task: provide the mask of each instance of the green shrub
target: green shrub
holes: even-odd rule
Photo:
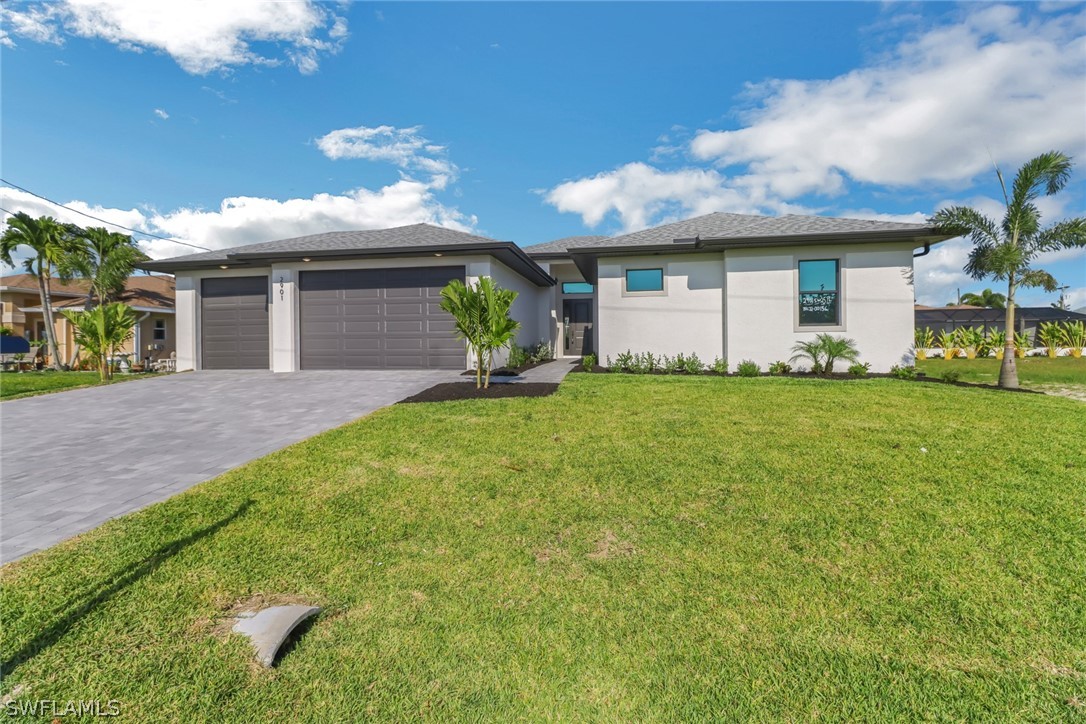
[[[913,380],[917,379],[918,373],[916,367],[911,365],[905,366],[895,365],[890,368],[889,374],[894,378],[906,380]]]
[[[761,370],[759,366],[756,362],[749,360],[744,360],[736,367],[736,375],[743,377],[755,377],[760,376]]]
[[[940,375],[940,379],[944,382],[951,383],[959,382],[962,373],[958,370],[946,370]]]
[[[689,374],[701,374],[705,369],[705,365],[695,353],[692,353],[685,358],[683,366],[684,371]]]
[[[791,349],[795,353],[789,361],[807,360],[811,361],[811,370],[813,374],[832,373],[837,359],[853,363],[858,361],[859,355],[854,340],[843,337],[838,337],[825,333],[820,333],[812,340],[805,342],[799,342]]]
[[[627,350],[626,352],[618,354],[613,365],[611,364],[609,356],[608,359],[608,368],[615,372],[630,372],[633,365],[633,356],[631,352]]]
[[[723,375],[728,373],[728,363],[726,358],[716,357],[710,366],[711,371]]]
[[[870,363],[853,363],[848,369],[848,375],[855,377],[866,377],[870,371]]]
[[[533,363],[540,363],[554,360],[553,352],[549,343],[545,340],[541,340],[534,345],[525,349],[528,356],[528,362]]]
[[[586,355],[582,358],[582,368],[587,372],[591,372],[596,365],[597,359],[596,355],[591,353]]]
[[[506,366],[513,369],[521,367],[529,363],[529,355],[528,350],[515,344],[510,347]]]
[[[1041,322],[1039,329],[1038,336],[1047,352],[1048,356],[1054,358],[1057,356],[1059,348],[1064,343],[1064,331],[1059,322]]]
[[[792,366],[786,362],[782,361],[775,361],[769,365],[768,369],[769,375],[784,375],[792,372]]]

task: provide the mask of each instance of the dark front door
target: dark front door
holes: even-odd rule
[[[591,299],[565,299],[563,304],[564,343],[563,351],[566,356],[581,356],[591,353],[594,349],[592,336],[593,326],[593,305]]]
[[[268,277],[264,276],[208,278],[203,280],[201,288],[201,338],[203,369],[269,369]]]
[[[300,360],[302,369],[463,369],[466,357],[464,343],[458,339],[452,316],[440,308],[441,290],[451,279],[465,279],[465,267],[458,266],[316,271],[303,271],[300,276]]]

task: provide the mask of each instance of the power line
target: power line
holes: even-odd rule
[[[4,179],[0,177],[0,182],[31,195],[56,206],[108,225],[134,233],[206,251],[213,251],[206,247],[143,231],[130,228],[92,215],[57,202]],[[7,213],[13,213],[4,209],[0,209]]]

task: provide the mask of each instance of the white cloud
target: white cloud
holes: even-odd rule
[[[270,2],[263,0],[232,0],[228,2],[148,2],[144,0],[60,0],[18,11],[5,6],[0,12],[8,33],[37,42],[62,42],[61,32],[80,37],[103,39],[125,50],[140,52],[147,50],[168,53],[186,72],[198,74],[249,64],[278,65],[286,58],[304,74],[317,71],[321,54],[336,53],[347,36],[346,21],[314,1]],[[278,58],[262,54],[281,44],[285,46]],[[14,42],[6,34],[1,41],[10,46]],[[261,44],[260,52],[253,44]]]
[[[157,117],[164,120],[169,119],[169,114],[164,109],[156,108],[153,112]]]
[[[828,80],[773,80],[748,87],[758,106],[745,116],[746,127],[728,131],[699,131],[689,147],[695,158],[722,166],[745,165],[744,183],[785,199],[811,194],[831,196],[845,192],[848,180],[890,186],[960,183],[992,170],[988,148],[1002,164],[1015,165],[1051,147],[1079,155],[1086,147],[1086,96],[1082,60],[1086,47],[1086,14],[1049,16],[1023,21],[1019,7],[994,6],[968,12],[960,23],[934,28],[900,44],[885,60]]]
[[[446,147],[435,144],[420,135],[421,127],[399,128],[387,125],[374,127],[361,126],[334,130],[316,140],[318,148],[330,159],[363,159],[391,163],[406,171],[419,171],[431,175],[430,185],[436,188],[444,188],[447,182],[456,178],[459,169],[448,159]]]
[[[1067,290],[1066,295],[1066,301],[1071,310],[1080,310],[1086,308],[1086,286],[1073,289]]]
[[[338,194],[317,194],[310,198],[274,199],[241,196],[224,199],[217,209],[181,208],[166,212],[143,209],[115,209],[92,206],[80,201],[67,201],[66,205],[121,225],[215,249],[334,230],[386,228],[417,223],[428,223],[466,231],[474,230],[477,219],[438,202],[426,183],[404,179],[374,191],[361,188]],[[47,215],[83,226],[102,225],[90,219],[54,206],[15,189],[0,187],[1,206],[12,211],[24,211],[34,216]],[[176,243],[137,237],[145,251],[155,259],[199,251]]]
[[[543,193],[545,201],[561,211],[580,214],[586,226],[596,227],[610,214],[616,214],[623,231],[638,230],[654,224],[716,211],[726,211],[738,213],[759,213],[768,209],[778,213],[803,213],[804,208],[754,196],[743,189],[730,184],[728,179],[714,169],[687,168],[671,171],[664,171],[644,163],[634,162],[594,176],[564,182]]]

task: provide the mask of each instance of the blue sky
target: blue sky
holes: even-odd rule
[[[332,229],[382,227],[425,220],[527,245],[583,232],[610,234],[716,210],[769,214],[800,213],[920,220],[944,203],[969,203],[998,214],[991,157],[1010,175],[1022,160],[1053,147],[1086,160],[1086,12],[1081,4],[1000,5],[821,3],[480,3],[314,4],[236,0],[196,14],[189,5],[107,0],[91,5],[65,0],[46,4],[5,2],[2,65],[3,178],[114,222],[215,248]],[[955,241],[917,262],[919,300],[937,304],[981,285],[960,273],[967,245]],[[1086,305],[1086,254],[1061,254],[1046,261],[1078,306]],[[1041,206],[1050,219],[1086,213],[1085,165],[1065,194]],[[49,206],[13,189],[3,189],[4,208],[45,214]],[[178,245],[155,241],[147,247],[157,257],[185,252]],[[1056,295],[1027,292],[1022,301],[1048,304]]]

